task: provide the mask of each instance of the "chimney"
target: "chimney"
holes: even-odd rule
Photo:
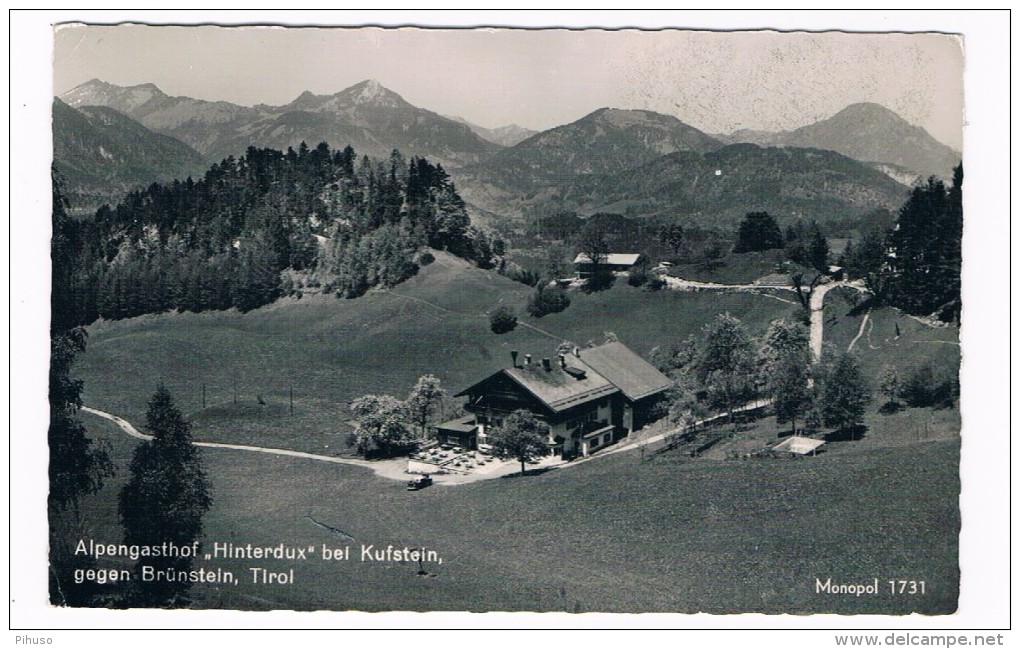
[[[512,366],[513,368],[517,368],[518,351],[517,350],[513,350],[509,353],[511,354],[512,362]]]
[[[565,368],[566,367],[565,358],[565,354],[563,353],[559,353],[558,356],[559,363],[561,368]]]
[[[530,354],[525,354],[525,366],[530,366],[531,362],[532,355]]]
[[[580,355],[580,351],[579,347],[575,346],[574,346],[573,350],[573,354],[575,357],[579,357]]]
[[[551,371],[551,363],[550,359],[546,357],[542,359],[542,361],[543,367],[546,372]]]

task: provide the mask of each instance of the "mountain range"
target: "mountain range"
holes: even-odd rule
[[[830,118],[793,130],[779,132],[740,130],[718,138],[728,143],[753,143],[759,145],[827,149],[873,165],[903,178],[913,172],[918,180],[934,175],[948,181],[952,176],[952,169],[961,161],[961,154],[936,140],[922,128],[912,125],[893,111],[874,103],[857,103],[848,106]],[[880,165],[893,165],[884,169]]]
[[[487,128],[474,124],[463,118],[455,116],[448,116],[448,118],[466,125],[479,136],[488,141],[499,145],[503,147],[511,147],[532,136],[539,132],[513,124],[495,128]]]
[[[948,179],[960,155],[878,104],[854,104],[825,120],[789,132],[741,131],[713,137],[673,117],[648,111],[601,108],[569,124],[536,133],[513,126],[490,130],[417,107],[371,79],[331,95],[303,93],[287,105],[246,107],[224,102],[169,96],[150,83],[125,88],[93,79],[61,96],[72,107],[100,106],[120,112],[156,133],[177,138],[213,162],[255,146],[285,149],[306,142],[310,147],[324,140],[337,149],[350,144],[358,153],[384,159],[396,147],[407,157],[419,154],[443,165],[452,175],[463,198],[480,214],[512,217],[549,204],[589,213],[596,210],[629,208],[633,213],[684,214],[730,221],[736,212],[772,208],[784,214],[824,220],[870,207],[894,209],[902,203],[908,186],[932,173]]]
[[[563,190],[560,200],[593,211],[675,216],[700,225],[734,227],[748,211],[765,211],[786,221],[814,220],[820,223],[849,222],[877,209],[894,211],[902,205],[908,193],[907,188],[883,173],[857,161],[832,151],[795,147],[765,148],[752,144],[734,144],[707,152],[681,151],[658,158],[644,165],[610,175],[581,179]]]
[[[385,158],[396,147],[406,156],[424,156],[450,167],[479,161],[502,147],[480,137],[466,125],[414,106],[373,80],[367,80],[332,95],[315,95],[307,91],[288,104],[281,106],[260,105],[245,107],[222,101],[213,102],[185,97],[170,97],[152,84],[122,87],[94,79],[60,96],[70,106],[101,105],[120,111],[153,131],[174,137],[198,150],[212,163],[230,155],[239,156],[251,145],[281,149],[297,146],[303,141],[312,146],[324,141],[338,149],[350,144],[359,154]]]
[[[171,137],[155,133],[118,111],[104,106],[83,106],[78,109],[73,108],[56,98],[53,103],[53,131],[54,165],[63,178],[65,191],[74,207],[83,210],[93,209],[105,202],[115,202],[132,188],[202,173],[208,165],[200,154],[189,146]]]

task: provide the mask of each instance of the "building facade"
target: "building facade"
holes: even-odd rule
[[[514,351],[511,356],[511,365],[474,384],[455,396],[468,398],[463,408],[471,415],[436,426],[437,436],[441,443],[451,443],[468,448],[484,448],[490,431],[501,426],[505,418],[516,410],[527,410],[543,420],[550,427],[547,442],[550,453],[567,457],[585,456],[610,444],[646,424],[651,418],[651,410],[671,384],[669,379],[621,343],[616,342],[547,358],[533,359],[529,353],[520,358]]]

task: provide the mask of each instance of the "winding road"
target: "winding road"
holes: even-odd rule
[[[813,363],[821,359],[824,327],[824,302],[825,296],[830,290],[840,287],[848,287],[863,293],[868,292],[861,281],[839,281],[816,285],[810,292],[809,306],[810,310],[810,347]],[[719,290],[741,292],[755,292],[769,290],[781,290],[793,292],[798,292],[795,287],[787,285],[743,284],[726,284],[694,281],[670,276],[663,276],[669,289],[684,291]]]
[[[210,448],[229,449],[263,453],[274,455],[295,457],[335,463],[359,466],[375,470],[378,463],[350,458],[343,458],[275,448],[208,442],[196,442],[192,443],[198,447]],[[82,411],[114,422],[129,436],[142,440],[152,440],[152,436],[141,433],[128,421],[115,415],[87,406],[81,406]]]

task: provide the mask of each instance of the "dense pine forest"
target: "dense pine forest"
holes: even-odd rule
[[[64,234],[73,269],[70,309],[77,324],[87,324],[99,318],[115,319],[168,310],[197,311],[236,308],[244,312],[269,303],[293,288],[287,269],[322,282],[324,290],[340,297],[357,297],[373,286],[392,286],[415,274],[429,259],[426,247],[446,250],[487,267],[491,262],[493,246],[502,246],[471,226],[465,205],[442,166],[414,156],[408,161],[396,150],[383,162],[359,158],[350,146],[335,152],[325,142],[312,149],[305,145],[284,151],[251,147],[240,158],[228,157],[210,168],[201,179],[158,184],[130,193],[117,207],[102,206],[93,218],[67,223]]]

